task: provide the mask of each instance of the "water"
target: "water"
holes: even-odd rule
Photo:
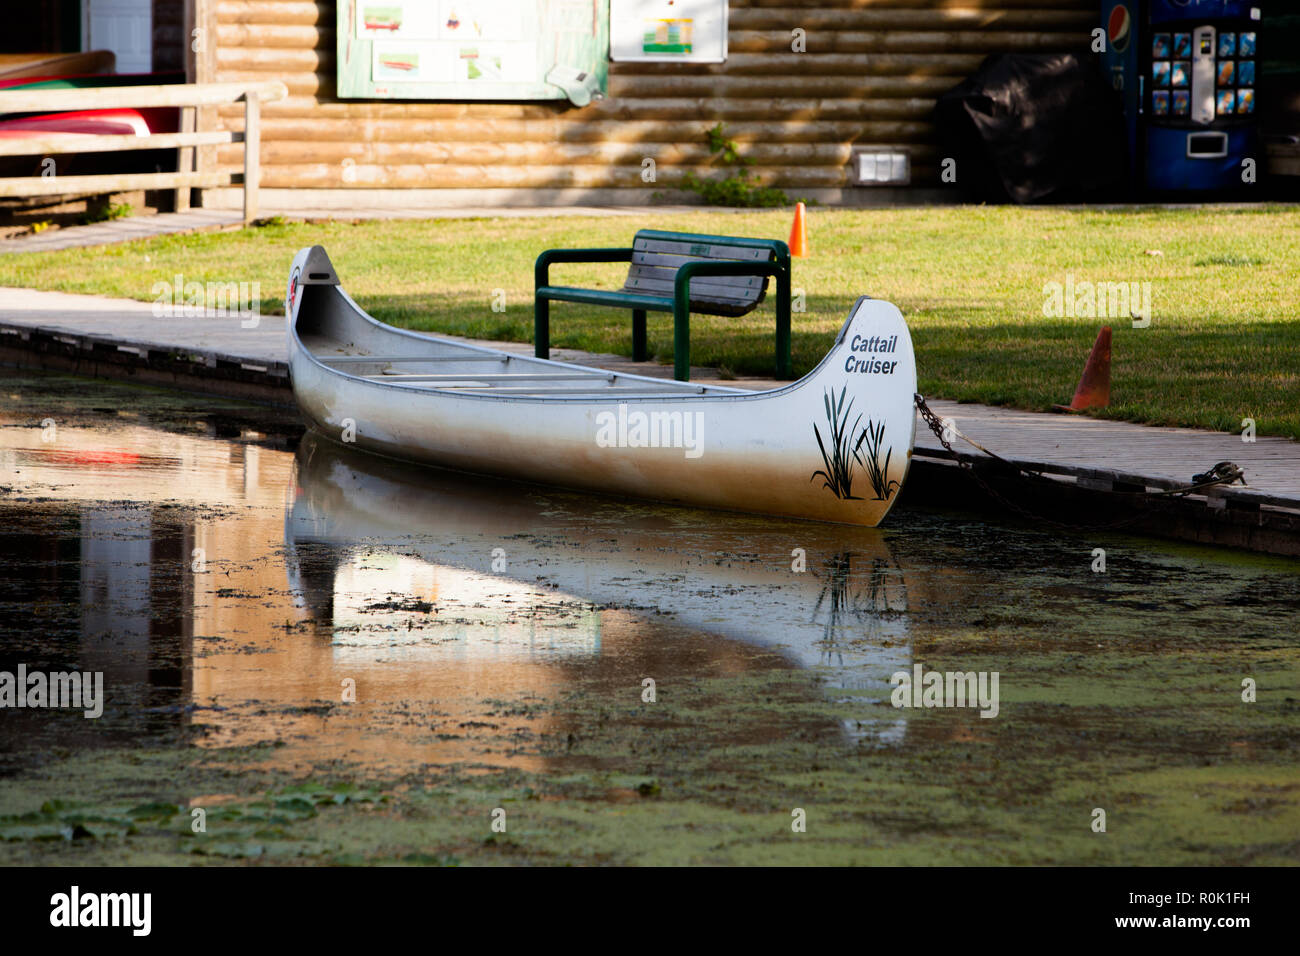
[[[236,858],[278,849],[311,859],[388,861],[385,849],[455,782],[461,803],[500,801],[503,786],[536,802],[540,847],[562,860],[887,862],[1020,861],[1084,862],[1146,851],[1150,862],[1293,859],[1295,846],[1276,839],[1297,817],[1297,564],[1111,536],[1061,536],[913,507],[894,512],[886,529],[860,529],[631,503],[409,467],[304,435],[291,413],[69,378],[10,373],[0,388],[0,670],[103,672],[108,703],[97,721],[68,710],[0,711],[0,834],[38,832],[48,795],[114,822],[152,779],[133,760],[167,767],[163,798],[182,807],[254,799],[314,780],[335,796],[361,785],[406,807],[379,835],[353,825],[343,848],[323,849],[298,830],[321,825],[317,814],[244,833]],[[922,670],[998,673],[1000,700],[993,718],[974,708],[897,708],[891,701],[893,674]],[[620,807],[628,801],[650,817],[625,830],[576,838],[551,830],[574,805]],[[773,851],[792,808],[823,796],[834,837]],[[120,836],[125,853],[191,853],[179,822],[149,837]],[[432,860],[476,858],[482,843],[451,827]],[[1127,835],[1103,847],[1088,824],[1100,805]],[[751,834],[702,849],[677,826]],[[49,846],[12,837],[6,847],[25,861],[48,861]],[[1240,699],[1247,678],[1259,687],[1254,704]],[[1106,571],[1093,571],[1096,547],[1106,549]],[[1244,801],[1261,812],[1215,810]],[[1181,805],[1199,787],[1206,806]]]

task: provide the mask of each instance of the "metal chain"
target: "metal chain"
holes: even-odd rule
[[[1006,498],[984,481],[972,463],[963,459],[944,436],[947,430],[995,460],[1030,478],[1056,485],[1054,481],[1041,472],[1030,469],[1002,457],[984,447],[963,434],[954,425],[945,430],[944,423],[930,408],[921,394],[915,393],[914,402],[923,419],[952,459],[974,479],[989,496],[1007,508],[1026,518],[1066,529],[1091,529],[1104,530],[1118,528],[1133,524],[1149,516],[1146,512],[1108,523],[1077,523],[1063,522],[1033,512]],[[1195,483],[1186,486],[1154,492],[1144,490],[1111,492],[1115,494],[1154,498],[1172,495],[1182,496],[1197,490],[1219,484],[1230,484],[1238,480],[1245,484],[1244,474],[1241,468],[1230,462],[1220,462],[1207,472],[1194,476]]]

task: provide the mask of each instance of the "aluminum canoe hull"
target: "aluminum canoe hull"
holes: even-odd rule
[[[299,252],[292,267],[286,302],[290,371],[297,405],[323,435],[374,453],[440,467],[596,492],[710,508],[872,526],[878,525],[892,507],[907,476],[914,441],[916,373],[912,344],[903,316],[893,304],[864,297],[857,301],[828,355],[804,379],[761,393],[599,372],[573,365],[515,356],[383,325],[365,313],[343,290],[324,250],[318,246]],[[475,366],[495,356],[526,379],[592,372],[613,383],[614,388],[558,389],[552,394],[515,394],[462,381],[446,387],[398,375],[358,374],[334,363],[357,356],[409,354],[439,356],[437,363],[401,367],[460,372],[459,379],[473,381]]]

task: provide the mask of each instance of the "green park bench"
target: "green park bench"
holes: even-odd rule
[[[644,230],[637,232],[631,248],[552,249],[541,252],[535,263],[535,355],[540,358],[550,358],[549,305],[553,300],[631,308],[633,357],[637,361],[647,360],[646,314],[649,310],[674,313],[674,378],[681,381],[689,380],[689,313],[739,317],[755,309],[765,298],[769,277],[776,276],[776,377],[793,379],[791,355],[791,272],[789,251],[785,241]],[[549,285],[549,265],[562,262],[630,262],[629,272],[622,289],[612,291]]]

